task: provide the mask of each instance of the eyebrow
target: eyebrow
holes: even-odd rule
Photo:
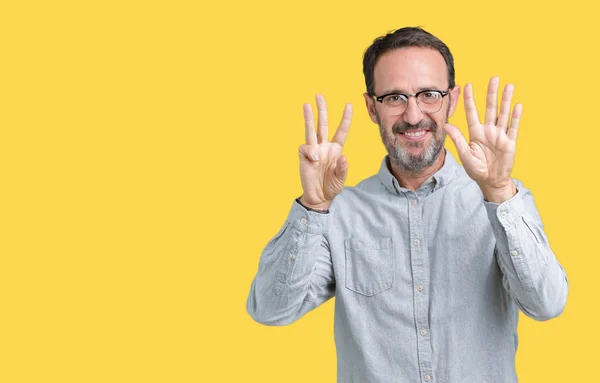
[[[381,93],[382,95],[393,94],[409,94],[409,92],[403,91],[396,88],[395,88],[388,91],[385,91]],[[423,91],[430,90],[436,90],[440,91],[444,89],[441,88],[436,86],[424,86],[426,87],[421,87],[417,88],[416,93]]]

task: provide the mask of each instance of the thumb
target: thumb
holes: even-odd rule
[[[446,122],[444,129],[452,140],[460,156],[468,150],[469,145],[467,141],[461,131],[455,126]]]
[[[337,161],[336,164],[334,171],[336,177],[343,182],[345,182],[347,175],[348,169],[348,165],[347,160],[345,156],[340,156]]]

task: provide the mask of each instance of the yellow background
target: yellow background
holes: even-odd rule
[[[384,152],[376,126],[369,121],[363,102],[362,54],[373,38],[405,25],[420,25],[447,42],[455,57],[458,85],[472,81],[480,111],[490,75],[516,85],[515,99],[525,104],[514,174],[533,191],[553,248],[568,274],[571,288],[567,308],[560,318],[541,324],[521,316],[517,368],[521,382],[567,382],[596,380],[598,325],[598,174],[600,88],[597,55],[598,21],[591,2],[579,0],[550,5],[520,2],[380,1],[358,3],[310,1],[295,2],[91,1],[1,1],[0,15],[0,382],[335,382],[336,371],[332,300],[288,327],[270,328],[254,323],[245,312],[245,301],[263,247],[282,225],[294,198],[300,195],[297,149],[303,138],[302,104],[321,91],[328,101],[333,126],[339,121],[344,103],[351,102],[356,111],[345,151],[350,165],[349,186],[377,171]],[[462,100],[452,122],[467,132]]]

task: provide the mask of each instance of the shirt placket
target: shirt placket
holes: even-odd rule
[[[425,383],[429,383],[433,381],[432,359],[432,352],[429,323],[429,260],[424,241],[424,234],[422,211],[422,201],[416,193],[407,191],[406,195],[409,207],[410,249],[412,278],[413,282],[415,329],[417,338],[417,349],[421,381]]]

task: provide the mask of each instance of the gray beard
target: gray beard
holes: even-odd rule
[[[380,133],[384,144],[388,152],[390,160],[395,166],[404,171],[415,174],[421,173],[424,169],[433,165],[443,149],[446,132],[439,140],[436,135],[438,128],[436,123],[430,120],[426,121],[424,120],[415,125],[404,123],[395,124],[392,128],[392,133],[387,137],[379,120]],[[416,156],[412,155],[407,151],[402,149],[398,141],[396,134],[413,129],[424,129],[432,131],[433,139],[421,154]],[[418,142],[409,142],[408,146],[419,147],[424,144]]]

